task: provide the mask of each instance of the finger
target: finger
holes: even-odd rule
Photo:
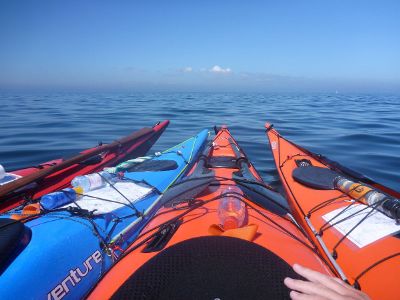
[[[339,278],[335,277],[332,277],[333,281],[334,280],[343,286],[347,288],[353,289],[352,288],[352,287],[344,281]]]
[[[356,289],[352,286],[343,281],[338,278],[332,278],[336,281],[343,285],[347,290],[346,294],[343,295],[345,296],[352,299],[357,299],[362,300],[362,299],[366,300],[370,300],[369,296],[362,291]]]
[[[298,274],[313,282],[320,282],[321,280],[321,278],[332,278],[321,273],[302,266],[298,264],[294,264],[293,266],[293,270]]]
[[[328,300],[330,299],[321,296],[311,295],[303,294],[295,291],[291,291],[290,294],[290,298],[293,300]]]
[[[323,286],[319,283],[305,281],[292,279],[293,278],[285,278],[284,283],[287,287],[291,289],[311,296],[315,296],[324,297],[328,299],[343,299],[342,295],[338,293],[334,290],[332,290],[324,286]]]
[[[344,294],[343,295],[348,297],[352,297],[355,299],[364,299],[368,300],[370,299],[368,295],[361,291],[354,288],[354,287],[338,278],[334,277],[332,279],[334,280],[345,287],[347,290],[348,291]]]
[[[319,283],[328,288],[337,292],[338,292],[343,295],[344,294],[348,291],[347,287],[340,282],[339,282],[333,277],[328,276],[313,270],[309,269],[297,264],[294,264],[293,267],[294,271],[298,274],[302,276],[312,282]]]
[[[339,278],[335,277],[332,277],[332,281],[333,280],[340,284],[344,287],[349,291],[356,292],[361,292],[357,290],[352,286]]]

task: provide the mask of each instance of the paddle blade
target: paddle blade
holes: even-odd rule
[[[293,170],[292,175],[294,180],[306,186],[310,187],[314,189],[325,190],[331,190],[335,189],[335,179],[340,176],[338,173],[327,168],[324,168],[312,166],[307,166],[305,167],[299,167]]]
[[[289,208],[286,200],[283,196],[278,193],[261,186],[249,183],[241,182],[240,187],[247,196],[251,201],[268,210],[274,213],[282,216],[286,215],[289,210]]]
[[[205,177],[189,178],[170,188],[165,192],[162,198],[161,204],[166,207],[170,207],[184,201],[185,200],[194,198],[209,186],[210,183],[216,179],[212,175]]]

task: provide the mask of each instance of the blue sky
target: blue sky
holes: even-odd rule
[[[400,1],[353,1],[349,0],[331,1],[284,0],[280,1],[172,1],[91,1],[87,0],[41,1],[0,0],[0,89],[68,89],[109,90],[232,91],[400,91]]]

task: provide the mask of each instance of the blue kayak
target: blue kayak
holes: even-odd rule
[[[149,220],[161,206],[160,199],[167,188],[182,178],[199,156],[207,141],[209,131],[203,130],[199,134],[168,150],[124,168],[124,163],[112,171],[118,172],[118,179],[110,185],[88,192],[72,203],[43,212],[39,217],[25,222],[11,220],[7,214],[0,217],[0,299],[18,298],[23,299],[73,299],[82,298],[97,282],[104,272],[110,269],[114,262],[134,240]],[[15,210],[10,213],[17,214],[22,210]]]

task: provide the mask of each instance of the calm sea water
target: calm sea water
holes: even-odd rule
[[[400,191],[400,96],[327,94],[301,95],[261,94],[166,93],[102,94],[61,94],[12,95],[8,94],[0,95],[0,163],[8,169],[12,169],[34,164],[55,158],[72,155],[83,149],[94,146],[100,141],[110,142],[144,126],[150,126],[159,120],[170,119],[171,125],[153,148],[152,152],[169,147],[195,134],[203,128],[211,129],[213,125],[227,124],[236,138],[267,182],[279,188],[279,182],[264,132],[264,122],[269,121],[284,135],[297,143],[326,156],[367,175]]]

